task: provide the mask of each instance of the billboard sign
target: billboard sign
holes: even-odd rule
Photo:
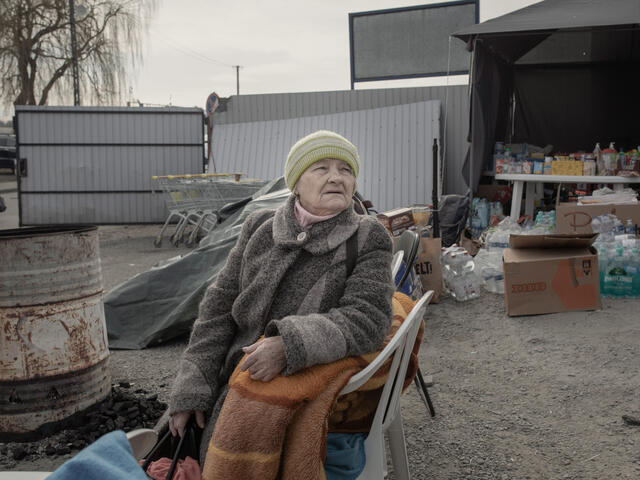
[[[463,0],[451,2],[357,13],[349,13],[350,54],[351,66],[351,89],[356,82],[437,76],[452,74],[467,74],[469,69],[469,54],[461,42],[449,38],[451,34],[478,22],[479,8],[478,0]]]

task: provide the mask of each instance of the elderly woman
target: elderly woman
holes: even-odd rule
[[[345,357],[376,351],[382,344],[392,317],[391,299],[393,291],[390,269],[392,246],[390,237],[374,217],[356,215],[352,204],[360,163],[356,147],[341,135],[328,131],[318,131],[301,139],[291,148],[286,161],[284,176],[292,195],[276,212],[264,210],[253,213],[245,221],[240,235],[216,281],[206,291],[187,347],[181,358],[169,405],[171,433],[181,435],[189,418],[194,415],[197,424],[204,428],[201,455],[203,460],[217,418],[227,393],[229,377],[243,356],[248,354],[240,368],[248,371],[254,380],[268,382],[278,375],[288,375],[313,365],[329,363]],[[355,234],[357,259],[349,276],[347,240]]]

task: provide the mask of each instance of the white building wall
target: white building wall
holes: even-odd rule
[[[462,178],[461,171],[468,146],[467,138],[469,118],[468,85],[452,85],[447,86],[334,91],[251,95],[233,96],[214,113],[214,122],[216,126],[227,124],[288,119],[363,110],[435,100],[439,100],[442,106],[441,125],[441,136],[443,143],[440,151],[443,168],[443,177],[440,192],[465,194],[467,187]]]
[[[361,175],[358,181],[358,189],[380,211],[406,205],[431,203],[433,164],[432,146],[434,139],[440,139],[440,116],[441,102],[429,101],[366,110],[279,120],[237,123],[215,126],[213,132],[213,162],[209,164],[209,172],[241,172],[252,178],[267,180],[282,176],[286,157],[292,145],[303,136],[319,129],[326,129],[338,132],[353,142],[358,149],[361,160]]]

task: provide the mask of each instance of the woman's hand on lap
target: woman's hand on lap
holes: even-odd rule
[[[267,382],[276,377],[286,366],[286,357],[284,343],[281,336],[269,337],[243,348],[243,351],[248,354],[241,367],[242,372],[248,370],[252,379]]]

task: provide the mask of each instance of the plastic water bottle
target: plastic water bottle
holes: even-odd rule
[[[614,235],[618,235],[626,233],[625,232],[625,228],[621,221],[616,217],[614,217],[613,219],[614,229],[613,227],[614,233]]]
[[[535,227],[542,229],[544,233],[551,233],[555,232],[555,210],[547,212],[539,211],[536,216],[535,223]]]
[[[486,199],[482,198],[479,202],[477,208],[481,223],[481,226],[483,230],[487,228],[489,221],[489,213],[488,204]]]
[[[489,214],[490,218],[492,217],[496,217],[500,218],[504,215],[503,210],[502,204],[498,201],[494,201],[496,202],[491,202],[489,205]]]
[[[606,214],[601,217],[601,236],[603,242],[613,242],[615,237],[614,228],[614,224],[613,220],[610,215]]]
[[[603,297],[607,297],[608,295],[607,283],[605,281],[607,271],[609,263],[608,258],[608,253],[606,245],[603,243],[599,243],[597,247],[598,249],[598,257],[599,275],[601,295]]]
[[[601,242],[601,239],[600,234],[602,231],[602,223],[600,215],[592,218],[591,223],[591,227],[593,232],[599,234],[596,240],[596,242]]]
[[[450,263],[450,258],[449,253],[447,248],[442,247],[441,251],[440,260],[442,273],[443,285],[445,293],[451,294],[450,281],[451,276],[450,274],[451,270]]]
[[[450,264],[452,277],[451,276],[452,295],[459,301],[465,301],[479,297],[479,286],[477,278],[474,272],[474,264],[470,255],[464,250],[451,254]]]
[[[631,257],[630,267],[628,270],[632,275],[632,295],[634,299],[640,297],[640,251],[637,247],[633,247],[631,251],[632,252]]]
[[[605,278],[605,282],[607,293],[614,298],[623,298],[630,295],[632,280],[627,274],[626,269],[626,264],[622,245],[617,245],[611,258],[610,259]]]
[[[505,231],[497,230],[487,235],[486,243],[488,251],[493,251],[502,250],[505,248],[509,248],[509,240],[510,234]]]
[[[458,301],[465,301],[466,299],[464,286],[461,280],[461,269],[460,262],[458,258],[456,253],[451,253],[449,256],[449,288],[451,295]]]
[[[471,221],[472,234],[475,238],[479,238],[484,230],[482,226],[482,220],[480,216],[479,211],[476,209],[473,214]]]
[[[495,267],[486,267],[483,271],[483,279],[485,283],[485,288],[489,291],[493,293],[504,294],[504,275],[502,269]]]
[[[637,233],[637,229],[636,226],[631,219],[627,219],[625,224],[624,231],[627,234],[631,234],[635,235]]]

